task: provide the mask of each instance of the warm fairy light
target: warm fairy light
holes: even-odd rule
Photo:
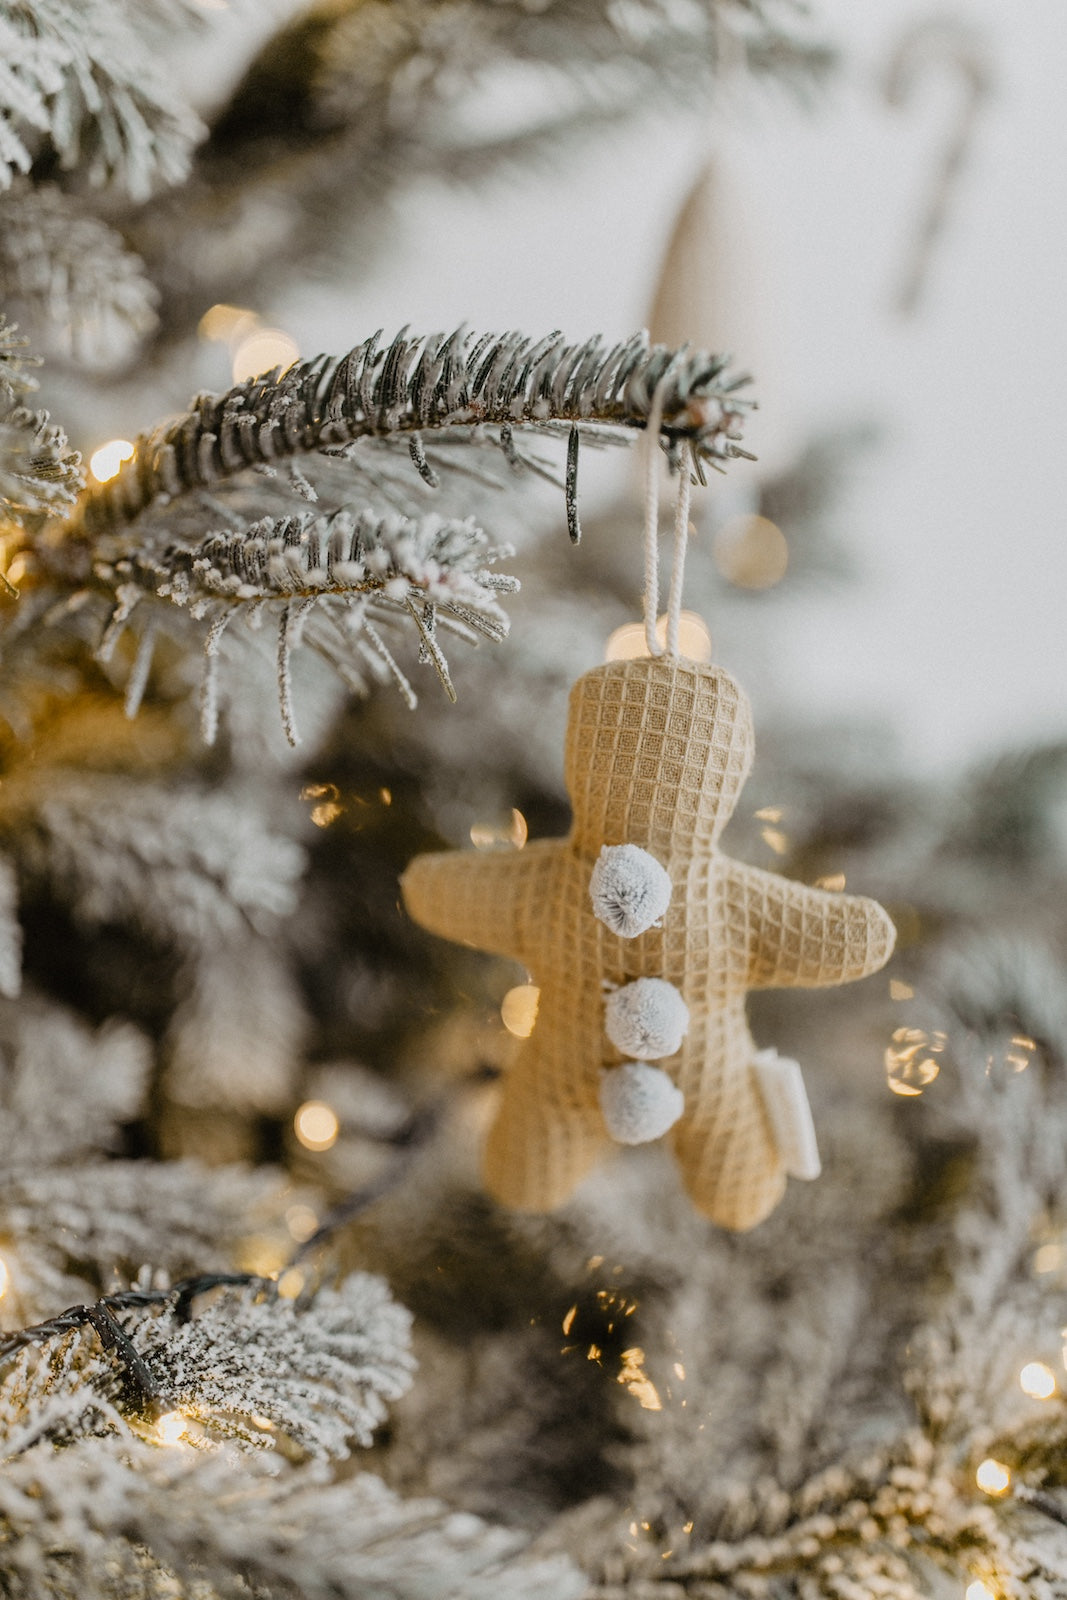
[[[259,326],[259,316],[250,309],[219,302],[208,309],[200,319],[198,329],[199,336],[207,341],[228,343],[241,340]]]
[[[97,481],[101,483],[107,482],[117,475],[123,463],[134,455],[134,443],[124,439],[114,439],[104,444],[92,453],[89,464],[91,472]]]
[[[305,1285],[305,1274],[298,1268],[289,1268],[278,1278],[277,1289],[279,1297],[287,1299],[296,1299]]]
[[[5,1295],[10,1284],[10,1275],[9,1270],[5,1262],[0,1257],[0,1299]]]
[[[10,586],[17,586],[28,570],[28,562],[24,552],[16,552],[6,569],[4,576]]]
[[[388,807],[392,805],[393,796],[391,791],[388,787],[382,786],[379,791],[379,798],[383,806]]]
[[[1011,1474],[1008,1467],[992,1458],[985,1458],[977,1468],[975,1476],[978,1487],[988,1494],[994,1496],[1003,1495],[1010,1488]]]
[[[939,1075],[940,1066],[933,1056],[943,1050],[948,1037],[939,1031],[929,1035],[923,1029],[903,1027],[894,1030],[884,1056],[888,1085],[892,1092],[900,1096],[911,1097],[919,1096]]]
[[[319,1219],[315,1211],[305,1204],[294,1204],[285,1211],[286,1226],[292,1238],[299,1243],[303,1243],[314,1234],[319,1224]]]
[[[913,999],[915,995],[915,991],[912,985],[895,978],[889,980],[889,988],[890,998],[895,1001],[901,1001]]]
[[[237,1264],[241,1271],[249,1272],[262,1277],[270,1277],[279,1271],[291,1253],[288,1242],[278,1237],[251,1236],[241,1242],[238,1252]]]
[[[516,808],[512,808],[505,819],[499,822],[477,822],[471,825],[470,832],[471,841],[475,848],[484,851],[506,849],[522,849],[527,841],[528,829],[525,817]]]
[[[275,368],[285,369],[300,358],[299,348],[295,340],[288,334],[278,329],[264,327],[256,329],[240,342],[233,357],[232,374],[234,383],[240,383],[266,373]]]
[[[573,1304],[568,1310],[563,1319],[562,1328],[564,1335],[569,1335],[578,1309],[577,1304]]]
[[[617,1377],[617,1382],[624,1385],[629,1393],[637,1399],[642,1408],[654,1411],[662,1410],[662,1403],[657,1390],[644,1369],[645,1353],[640,1347],[635,1347],[622,1352],[622,1367]]]
[[[678,641],[680,656],[704,664],[712,659],[712,644],[710,632],[701,615],[689,610],[680,612]],[[605,649],[605,662],[646,657],[648,653],[644,624],[640,622],[628,622],[615,629],[609,637]],[[657,619],[656,636],[661,646],[665,646],[666,640],[667,619],[665,613]]]
[[[1005,1054],[1005,1062],[1018,1073],[1026,1069],[1030,1062],[1031,1057],[1037,1048],[1036,1042],[1029,1036],[1012,1036],[1011,1043],[1012,1048]]]
[[[307,785],[301,790],[301,799],[314,801],[310,811],[310,819],[313,824],[321,828],[327,827],[341,815],[344,809],[337,786],[331,783],[316,783]]]
[[[832,892],[843,892],[846,886],[846,875],[841,872],[821,876],[815,879],[813,887]]]
[[[1057,1392],[1057,1381],[1054,1372],[1044,1362],[1028,1362],[1019,1373],[1019,1383],[1022,1390],[1029,1397],[1042,1400],[1051,1398]]]
[[[308,1101],[301,1105],[294,1116],[294,1131],[300,1143],[313,1152],[328,1150],[336,1142],[340,1129],[338,1117],[330,1106],[320,1101]]]
[[[761,831],[761,837],[776,854],[780,856],[787,854],[790,847],[789,837],[779,829],[771,827],[764,827]]]
[[[1056,1242],[1048,1242],[1040,1246],[1035,1252],[1032,1264],[1034,1274],[1041,1275],[1059,1271],[1064,1266],[1065,1254],[1062,1243]]]
[[[173,1411],[163,1414],[157,1421],[155,1427],[155,1436],[159,1443],[168,1446],[172,1446],[178,1444],[185,1434],[188,1426],[188,1420],[181,1412]]]
[[[969,1584],[965,1591],[965,1600],[998,1600],[997,1592],[992,1589],[982,1580],[976,1579]]]
[[[540,990],[536,985],[524,984],[513,987],[505,994],[501,1006],[501,1018],[506,1029],[518,1038],[528,1038],[533,1032],[538,1012]]]
[[[767,518],[756,515],[744,515],[729,519],[716,531],[713,547],[713,556],[719,571],[730,583],[745,589],[760,590],[770,588],[784,578],[789,558],[788,544],[780,528]]]
[[[785,814],[783,808],[776,806],[766,806],[757,810],[754,814],[756,819],[768,822],[777,823],[782,821]]]

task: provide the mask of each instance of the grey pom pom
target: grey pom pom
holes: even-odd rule
[[[603,846],[591,875],[590,894],[595,915],[613,932],[627,938],[634,938],[656,924],[666,910],[671,897],[671,880],[665,868],[651,855],[638,845]]]
[[[653,1060],[674,1054],[679,1048],[689,1026],[689,1011],[679,991],[673,984],[658,978],[642,977],[622,987],[608,996],[605,1005],[605,1029],[610,1042],[622,1052],[642,1060]]]
[[[684,1096],[665,1072],[644,1062],[627,1062],[601,1074],[600,1101],[606,1126],[612,1138],[622,1144],[635,1145],[658,1139],[679,1119],[684,1109]]]

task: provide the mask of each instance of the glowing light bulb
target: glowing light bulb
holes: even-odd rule
[[[1052,1397],[1057,1391],[1057,1382],[1054,1372],[1044,1363],[1035,1361],[1025,1364],[1019,1375],[1019,1384],[1025,1394],[1032,1398],[1044,1400]]]
[[[278,1280],[277,1290],[280,1298],[294,1299],[299,1295],[305,1284],[305,1275],[299,1268],[290,1268],[284,1272]]]
[[[946,1035],[939,1033],[929,1035],[922,1029],[902,1027],[893,1031],[890,1045],[886,1048],[884,1060],[889,1089],[899,1096],[917,1096],[939,1076],[940,1066],[929,1052],[938,1053],[945,1047]]]
[[[285,369],[300,358],[299,346],[291,336],[279,329],[259,327],[238,343],[233,359],[232,374],[234,383],[240,383],[266,373],[275,368]]]
[[[123,463],[134,455],[134,443],[124,439],[114,439],[101,446],[91,454],[89,465],[91,472],[98,482],[103,483],[109,481],[117,475]]]
[[[528,830],[526,819],[518,809],[512,808],[505,818],[498,822],[475,822],[470,829],[470,838],[475,848],[481,850],[522,849],[527,842]]]
[[[178,1444],[187,1431],[188,1420],[181,1412],[173,1411],[164,1414],[157,1421],[155,1431],[159,1443],[168,1446],[172,1446]]]
[[[745,515],[730,519],[719,528],[714,539],[713,556],[720,573],[732,584],[745,589],[760,590],[772,587],[784,577],[788,565],[789,551],[787,542],[779,527],[767,518],[756,515]]]
[[[330,1106],[320,1101],[308,1101],[301,1105],[294,1116],[294,1130],[297,1138],[304,1147],[313,1151],[323,1151],[331,1148],[338,1138],[340,1127],[337,1115]]]
[[[1011,1474],[1008,1467],[992,1458],[987,1458],[981,1462],[976,1471],[976,1480],[978,1487],[991,1496],[999,1496],[1005,1494],[1011,1485]]]
[[[10,1282],[10,1275],[9,1270],[5,1262],[0,1257],[0,1298],[2,1298],[9,1288]]]
[[[996,1592],[983,1581],[978,1579],[970,1583],[965,1590],[965,1600],[999,1600]]]
[[[291,1237],[299,1243],[303,1243],[313,1235],[319,1224],[318,1216],[309,1206],[302,1204],[294,1204],[285,1211],[285,1221]]]
[[[1064,1265],[1065,1254],[1063,1244],[1053,1241],[1041,1245],[1035,1252],[1032,1265],[1034,1273],[1039,1275],[1059,1271]]]
[[[712,642],[710,632],[702,617],[690,610],[682,610],[679,620],[679,654],[684,658],[701,663],[710,662],[712,655]],[[630,622],[622,625],[609,636],[605,649],[605,662],[647,657],[649,653],[643,622]],[[667,619],[665,614],[657,618],[656,637],[661,646],[665,646]]]
[[[538,1011],[540,990],[536,985],[525,984],[513,987],[505,995],[501,1005],[501,1018],[506,1029],[518,1038],[527,1038],[533,1033]]]

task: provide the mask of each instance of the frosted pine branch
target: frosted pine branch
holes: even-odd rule
[[[115,626],[121,627],[139,602],[138,588],[187,610],[194,618],[208,618],[201,724],[208,743],[215,735],[219,642],[232,617],[243,612],[253,626],[262,626],[264,605],[273,602],[279,629],[279,693],[284,725],[291,743],[297,743],[289,662],[294,645],[304,640],[337,668],[351,689],[365,693],[367,668],[393,674],[411,705],[416,696],[373,623],[402,623],[414,630],[419,643],[419,659],[433,664],[450,698],[456,699],[439,637],[439,627],[472,642],[480,635],[498,642],[507,634],[508,619],[495,597],[518,589],[517,580],[488,570],[502,554],[471,521],[377,517],[343,509],[329,516],[306,515],[258,521],[246,529],[210,534],[191,549],[172,543],[157,560],[148,556],[96,566],[96,577],[116,595]]]
[[[138,1114],[151,1063],[146,1039],[130,1024],[109,1023],[94,1032],[72,1013],[29,993],[17,1004],[0,1002],[0,1189],[21,1171],[68,1165],[72,1157],[114,1147],[116,1126]]]
[[[131,21],[114,5],[95,0],[0,0],[0,189],[7,188],[16,172],[27,173],[44,145],[51,144],[62,168],[82,170],[93,185],[118,184],[135,199],[144,199],[158,183],[175,184],[185,175],[192,147],[202,130],[195,116],[173,96],[160,67],[143,46]]]
[[[31,766],[10,777],[0,805],[0,835],[9,840],[21,873],[68,905],[76,919],[90,926],[105,920],[143,929],[154,939],[198,951],[204,942],[254,928],[268,930],[293,909],[305,855],[299,845],[270,826],[254,796],[228,791],[213,792],[187,786],[169,791],[162,785],[106,774],[52,769],[44,786]]]
[[[53,185],[17,183],[8,195],[0,198],[0,300],[31,323],[44,348],[89,367],[112,368],[131,355],[139,340],[155,328],[157,293],[145,277],[143,266],[115,231],[85,211],[83,204]]]
[[[410,1315],[392,1299],[383,1280],[360,1272],[302,1302],[279,1298],[273,1281],[215,1273],[178,1283],[170,1290],[135,1289],[106,1296],[94,1305],[75,1306],[44,1323],[0,1337],[0,1415],[7,1414],[13,1432],[34,1426],[33,1406],[50,1414],[36,1432],[59,1423],[59,1439],[91,1431],[137,1431],[163,1413],[180,1413],[194,1443],[234,1442],[245,1449],[273,1449],[279,1435],[303,1455],[337,1459],[347,1455],[353,1442],[366,1447],[387,1406],[409,1387],[414,1363],[409,1350]],[[19,1403],[5,1404],[7,1389],[15,1389]],[[38,1351],[37,1363],[27,1363],[23,1351]]]
[[[47,412],[30,410],[21,401],[38,386],[30,371],[38,362],[26,354],[25,341],[17,337],[15,328],[0,317],[0,533],[6,524],[32,529],[38,527],[48,516],[72,503],[85,482],[79,453],[70,450],[65,432],[51,421]]]
[[[284,1200],[280,1175],[269,1168],[206,1167],[196,1162],[83,1161],[79,1164],[42,1166],[41,1170],[18,1172],[0,1187],[0,1230],[13,1255],[6,1253],[13,1291],[5,1300],[5,1310],[27,1320],[42,1318],[56,1306],[99,1295],[119,1278],[134,1279],[147,1260],[175,1279],[194,1272],[226,1270],[253,1238],[289,1242],[280,1218],[292,1196]]]
[[[278,1474],[261,1455],[236,1467],[223,1455],[154,1447],[136,1440],[77,1441],[61,1453],[42,1446],[15,1459],[0,1478],[0,1574],[26,1600],[114,1600],[117,1593],[155,1597],[194,1594],[201,1600],[252,1592],[266,1600],[364,1600],[371,1594],[405,1600],[578,1600],[586,1586],[579,1572],[564,1558],[524,1561],[525,1535],[486,1524],[431,1500],[404,1501],[369,1473],[331,1484],[317,1464]]]
[[[477,336],[460,328],[450,336],[399,336],[383,349],[378,333],[340,359],[322,356],[238,385],[223,396],[205,395],[185,414],[138,438],[133,456],[110,482],[86,490],[65,530],[66,539],[88,541],[175,497],[217,483],[248,468],[316,452],[345,455],[366,440],[386,440],[412,454],[416,471],[427,460],[423,438],[455,437],[499,445],[512,467],[524,461],[513,440],[516,430],[531,429],[567,435],[573,427],[588,438],[630,435],[646,427],[655,389],[663,382],[662,442],[676,455],[688,457],[697,473],[744,453],[736,442],[751,402],[736,393],[746,380],[729,374],[727,357],[650,345],[645,333],[609,347],[598,338],[570,346],[559,332],[535,341],[519,333]]]

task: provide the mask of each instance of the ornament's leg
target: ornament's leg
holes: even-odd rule
[[[500,1202],[516,1209],[544,1212],[563,1204],[611,1146],[598,1106],[578,1107],[553,1100],[523,1062],[505,1081],[502,1103],[488,1136],[484,1159],[484,1179],[487,1190]]]
[[[696,1207],[718,1225],[740,1231],[754,1227],[774,1209],[785,1191],[786,1175],[758,1079],[754,1048],[744,1024],[713,1018],[708,1038],[688,1040],[679,1076],[688,1107],[672,1136],[684,1183]]]

